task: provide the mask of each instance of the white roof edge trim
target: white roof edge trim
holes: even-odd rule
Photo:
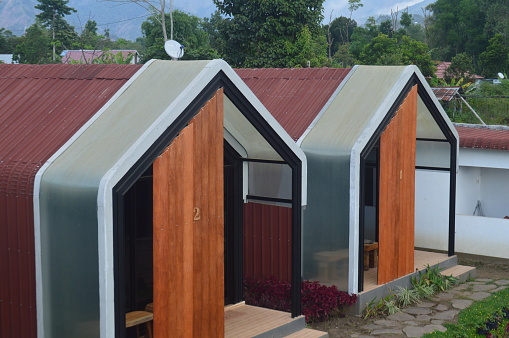
[[[333,93],[325,104],[317,115],[296,142],[296,143],[300,148],[302,143],[306,137],[318,122],[322,116],[334,100],[350,78],[359,66],[355,65],[350,71]]]
[[[42,276],[42,261],[41,256],[42,252],[41,243],[41,238],[40,199],[40,189],[43,175],[50,165],[83,134],[88,127],[103,114],[106,109],[124,93],[135,80],[154,60],[150,60],[137,71],[108,101],[105,105],[98,110],[76,133],[44,163],[36,174],[34,181],[34,193],[33,197],[34,217],[34,233],[35,255],[36,281],[36,299],[37,321],[37,336],[41,338],[45,338],[44,323],[43,293]],[[100,268],[99,274],[102,273]]]
[[[349,198],[350,196],[349,209],[350,214],[349,221],[349,250],[356,255],[350,255],[349,262],[352,266],[358,270],[358,263],[359,243],[358,239],[359,233],[359,201],[356,189],[359,189],[359,179],[360,171],[358,174],[356,169],[360,167],[360,154],[367,144],[386,115],[389,111],[413,73],[415,71],[405,67],[400,76],[395,82],[387,96],[380,105],[354,144],[350,153],[350,178]],[[349,292],[358,293],[358,277],[356,273],[349,273],[348,281],[349,283]]]
[[[232,68],[223,60],[214,60],[210,63],[219,66],[226,75],[251,103],[258,112],[278,134],[286,144],[298,157],[302,163],[302,187],[301,206],[307,205],[307,159],[304,153],[288,134],[284,128],[277,121],[246,84]]]
[[[99,184],[97,200],[98,210],[98,222],[99,236],[98,240],[100,272],[100,304],[101,308],[100,325],[101,329],[100,337],[105,338],[111,337],[115,335],[114,306],[113,298],[114,294],[114,258],[113,247],[109,244],[113,243],[113,199],[112,192],[114,187],[135,163],[170,125],[180,116],[182,112],[205,87],[218,72],[211,74],[210,62],[200,72],[152,124],[102,177]]]

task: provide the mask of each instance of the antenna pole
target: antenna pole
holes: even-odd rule
[[[173,40],[173,0],[170,0],[170,40]]]

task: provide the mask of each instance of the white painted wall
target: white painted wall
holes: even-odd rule
[[[416,170],[415,207],[415,247],[428,248],[438,250],[448,250],[449,207],[449,192],[450,180],[449,173],[441,171]]]
[[[509,220],[505,219],[485,217],[460,215],[456,215],[456,252],[460,252],[465,253],[509,259]]]
[[[471,215],[472,216],[478,200],[481,200],[481,168],[477,167],[466,167],[460,166],[457,177],[456,214]]]
[[[499,218],[509,215],[509,169],[501,169],[481,168],[481,198],[484,214],[484,216]]]
[[[458,158],[460,167],[461,166],[482,167],[487,168],[494,168],[509,169],[509,151],[505,150],[477,149],[464,148],[460,148]]]

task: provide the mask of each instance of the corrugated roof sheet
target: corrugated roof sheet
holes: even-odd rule
[[[472,125],[463,124],[455,126],[460,137],[460,148],[475,148],[501,150],[509,150],[509,127],[501,126],[492,126]]]
[[[42,164],[58,149],[116,93],[119,89],[141,66],[133,65],[0,65],[0,192],[26,194],[31,193],[34,174]],[[13,177],[23,177],[22,181]]]
[[[33,194],[34,177],[44,162],[52,155],[117,92],[142,66],[135,65],[15,65],[0,64],[0,286],[0,337],[36,337],[35,274],[34,247]]]
[[[455,96],[456,95],[460,93],[461,87],[434,87],[432,88],[431,88],[438,100],[445,101],[451,101]]]
[[[284,69],[276,68],[266,68],[264,69],[236,69],[237,74],[241,77],[260,100],[294,140],[299,139],[318,114],[347,75],[351,69],[321,68]]]

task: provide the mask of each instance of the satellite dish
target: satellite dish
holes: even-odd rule
[[[505,77],[503,73],[499,72],[498,75],[498,76],[500,79],[504,79],[504,77]]]
[[[165,42],[164,47],[165,50],[168,55],[173,59],[179,59],[183,57],[184,53],[184,46],[182,45],[178,42],[174,40],[169,40]]]

